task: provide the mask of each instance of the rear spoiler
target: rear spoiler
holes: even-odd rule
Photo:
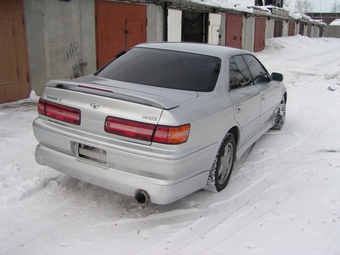
[[[100,85],[96,84],[84,83],[67,80],[51,80],[47,82],[46,87],[75,91],[83,93],[99,95],[100,96],[112,98],[136,103],[146,105],[152,106],[157,108],[166,109],[170,109],[178,107],[181,104],[177,101],[173,100],[169,98],[163,97],[157,95],[145,93],[138,91],[133,91],[133,93],[127,90],[120,88]]]

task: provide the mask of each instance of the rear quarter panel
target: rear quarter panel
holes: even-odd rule
[[[187,153],[199,152],[200,150],[205,151],[204,161],[200,162],[198,165],[201,171],[206,171],[210,170],[222,140],[229,129],[235,125],[236,125],[233,115],[233,107],[228,94],[226,93],[200,92],[198,98],[184,103],[177,108],[168,111],[164,111],[159,124],[170,125],[178,125],[190,123],[191,127],[189,137],[187,143],[185,144]],[[191,169],[192,173],[187,173],[189,176],[199,172],[198,169]]]

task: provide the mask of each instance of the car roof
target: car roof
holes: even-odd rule
[[[140,44],[134,47],[145,48],[161,49],[168,50],[179,51],[200,54],[214,56],[219,57],[223,57],[238,54],[250,54],[250,52],[248,51],[225,46],[216,45],[200,43],[177,42],[162,42],[158,43],[146,43]]]

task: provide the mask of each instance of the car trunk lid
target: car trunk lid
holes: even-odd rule
[[[74,81],[54,80],[48,82],[43,98],[48,101],[56,104],[79,109],[81,117],[80,125],[76,125],[49,118],[49,120],[71,127],[78,131],[85,132],[106,137],[146,144],[151,144],[151,142],[140,140],[137,138],[126,137],[107,133],[104,128],[106,118],[110,116],[116,118],[155,125],[157,125],[161,117],[163,110],[168,110],[177,107],[183,102],[197,97],[196,92],[161,89],[156,88],[152,89],[143,87],[142,89],[132,84],[121,84],[118,82],[112,86],[109,82],[104,79],[94,79],[91,76],[92,82],[84,82],[90,77],[86,77],[82,82],[73,80]]]
[[[161,88],[150,86],[116,81],[92,75],[72,80],[52,80],[47,83],[47,87],[69,90],[92,94],[132,102],[139,104],[147,105],[168,110],[177,107],[182,103],[197,97],[197,93],[194,91],[186,91]]]

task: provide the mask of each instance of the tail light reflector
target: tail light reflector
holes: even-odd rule
[[[81,116],[80,111],[79,109],[74,108],[58,104],[52,103],[48,101],[41,99],[40,98],[38,105],[38,112],[43,115],[62,121],[77,125],[80,125]]]
[[[105,131],[113,134],[146,141],[153,142],[168,144],[180,144],[186,142],[188,138],[190,129],[190,124],[185,125],[176,127],[156,125],[145,123],[128,120],[114,117],[107,117],[105,123]]]

